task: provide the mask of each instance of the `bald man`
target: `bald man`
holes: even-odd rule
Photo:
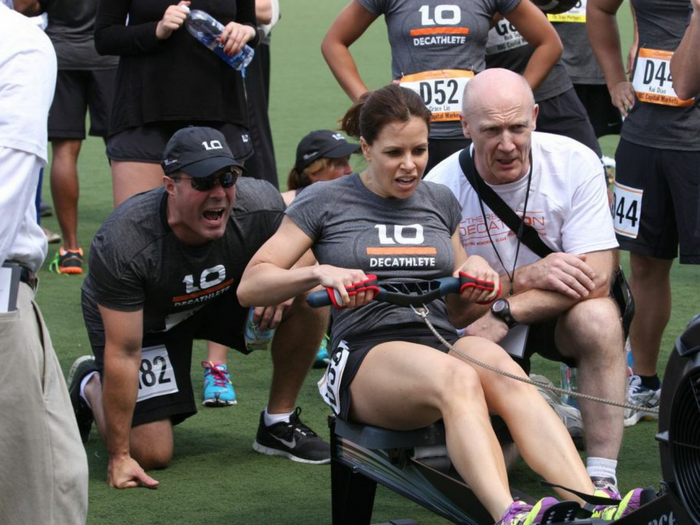
[[[464,94],[462,124],[464,135],[474,141],[462,160],[475,171],[475,188],[466,178],[460,163],[460,152],[439,163],[425,179],[447,185],[462,205],[461,242],[469,255],[480,255],[502,274],[503,289],[500,298],[490,306],[484,306],[481,317],[467,326],[466,335],[477,335],[499,343],[511,332],[523,332],[523,343],[512,348],[514,354],[521,350],[520,363],[528,371],[530,357],[535,353],[579,368],[579,391],[619,402],[625,401],[626,375],[620,306],[609,296],[614,277],[616,242],[600,160],[592,150],[569,138],[535,131],[538,109],[531,90],[523,77],[504,69],[489,69],[479,74],[468,84]],[[580,405],[585,431],[588,472],[597,487],[617,493],[616,464],[623,433],[623,409],[581,399]],[[484,202],[484,190],[491,188],[504,202],[530,225],[553,253],[542,258],[525,245],[518,227],[514,233]]]

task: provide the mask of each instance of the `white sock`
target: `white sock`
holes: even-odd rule
[[[294,411],[287,413],[273,414],[269,414],[267,408],[264,411],[264,422],[267,427],[271,426],[277,423],[284,422],[289,422],[292,414],[294,413]]]
[[[98,371],[93,371],[85,375],[81,382],[79,394],[81,398],[92,411],[91,404],[85,395],[84,390],[87,383],[91,380],[94,375],[98,374]]]
[[[611,478],[614,480],[614,484],[617,486],[616,470],[617,464],[616,460],[598,457],[588,457],[586,461],[587,469],[589,476],[594,477],[600,477]]]

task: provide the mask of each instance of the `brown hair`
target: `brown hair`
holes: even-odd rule
[[[288,190],[295,190],[309,186],[312,182],[309,177],[309,175],[313,174],[325,168],[329,161],[327,157],[318,159],[308,166],[301,172],[298,171],[296,167],[293,167],[288,174],[287,186]]]
[[[418,94],[406,88],[391,84],[375,91],[363,94],[349,109],[341,121],[341,129],[348,135],[358,139],[362,137],[367,144],[371,145],[386,125],[396,122],[407,122],[413,117],[421,118],[426,124],[429,131],[431,114]]]

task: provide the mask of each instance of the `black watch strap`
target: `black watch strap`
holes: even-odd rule
[[[495,301],[491,307],[491,311],[494,316],[501,320],[505,322],[509,329],[511,329],[519,324],[518,323],[511,314],[510,305],[507,299],[500,298]]]

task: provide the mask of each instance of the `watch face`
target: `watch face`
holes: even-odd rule
[[[507,303],[504,299],[499,299],[493,304],[492,309],[495,312],[499,312],[503,311],[506,307]]]

